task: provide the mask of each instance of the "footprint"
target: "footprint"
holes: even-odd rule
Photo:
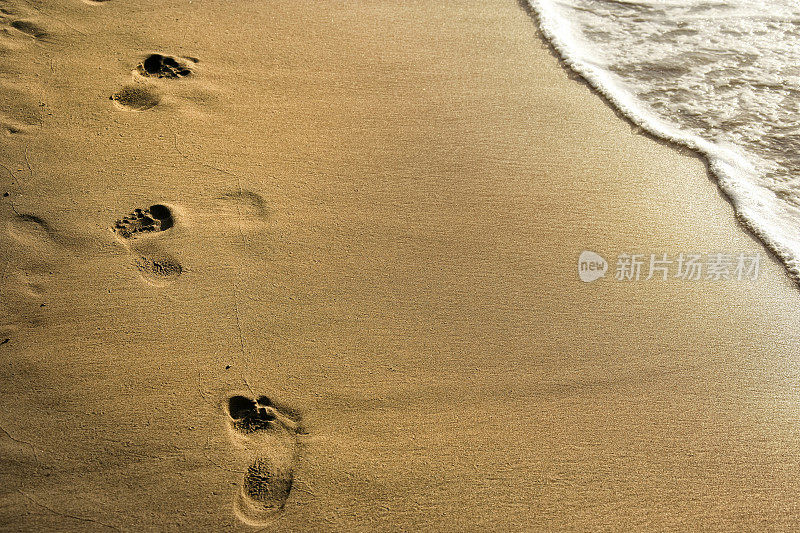
[[[5,116],[0,111],[0,130],[9,135],[13,135],[30,132],[34,126],[21,123]]]
[[[174,79],[189,76],[193,71],[191,64],[199,61],[194,58],[181,58],[155,53],[146,58],[136,67],[136,72],[145,77],[164,78]]]
[[[33,299],[40,299],[46,294],[49,281],[48,277],[39,272],[19,270],[15,275],[13,281],[24,295]]]
[[[142,234],[164,231],[170,229],[174,224],[174,219],[173,214],[169,207],[162,204],[155,204],[146,209],[136,209],[131,213],[116,222],[113,229],[115,233],[124,239],[130,239]]]
[[[50,34],[40,25],[34,21],[23,19],[12,20],[9,25],[20,32],[30,37],[32,37],[38,40],[47,40],[50,38]]]
[[[269,212],[265,201],[262,196],[254,192],[246,190],[237,190],[223,193],[217,197],[218,201],[214,211],[218,214],[218,220],[241,229],[253,229],[261,226],[267,219]]]
[[[22,81],[27,78],[27,74],[14,68],[8,69],[3,64],[3,76],[0,76],[0,126],[6,133],[13,134],[28,132],[41,125],[44,109],[36,99],[33,89],[33,84],[38,86],[38,82],[30,80],[31,86],[26,87]]]
[[[76,257],[82,252],[70,235],[61,232],[39,216],[28,213],[7,213],[0,222],[0,244],[3,260],[0,264],[0,334],[22,328],[36,327],[46,323],[48,314],[45,308],[49,289],[57,276],[54,272],[63,272],[72,268]]]
[[[162,286],[175,281],[184,271],[183,266],[174,256],[165,251],[155,242],[149,239],[137,239],[135,238],[168,230],[175,225],[175,218],[174,209],[163,204],[153,204],[147,209],[136,209],[128,215],[117,221],[111,229],[131,254],[133,265],[145,281],[153,285]]]
[[[161,250],[152,247],[146,250],[141,249],[133,250],[134,254],[133,262],[143,279],[150,284],[158,286],[163,286],[174,281],[182,274],[184,269],[179,261],[169,254]]]
[[[5,225],[0,220],[0,228],[5,227],[5,231],[0,233],[0,250],[5,260],[22,265],[21,269],[34,272],[49,271],[53,269],[55,264],[62,264],[70,258],[83,253],[79,242],[71,236],[55,229],[45,220],[36,215],[25,213],[15,213],[6,215]]]
[[[55,247],[58,237],[57,233],[52,229],[46,221],[36,215],[24,213],[20,213],[12,216],[8,222],[7,229],[10,236],[21,245],[37,249],[51,249]]]
[[[19,9],[19,6],[14,7],[10,6],[10,2],[0,2],[3,5],[0,8],[0,32],[11,39],[28,38],[32,38],[36,40],[49,40],[52,36],[45,26],[39,22],[37,17],[31,13],[29,9]]]
[[[132,83],[125,86],[110,97],[110,99],[123,109],[129,110],[142,111],[153,108],[161,102],[162,95],[155,86],[143,83]]]
[[[245,396],[237,395],[229,398],[226,407],[229,431],[236,446],[243,451],[249,464],[234,500],[234,512],[241,521],[252,526],[265,526],[274,520],[284,507],[291,491],[299,452],[298,434],[302,432],[299,414],[288,408],[274,404],[267,396],[261,396],[254,400]]]

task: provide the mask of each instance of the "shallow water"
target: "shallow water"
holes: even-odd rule
[[[699,0],[652,1],[598,0],[528,0],[538,15],[541,29],[568,64],[632,121],[659,137],[699,151],[706,156],[723,192],[730,198],[740,219],[782,259],[793,278],[800,282],[800,184],[797,175],[800,164],[800,5],[789,0],[776,0],[766,10],[761,2],[742,0],[719,2]]]

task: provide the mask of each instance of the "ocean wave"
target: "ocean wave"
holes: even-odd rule
[[[783,261],[791,277],[800,284],[800,82],[800,5],[786,0],[771,2],[767,10],[761,1],[653,0],[528,0],[538,19],[540,29],[570,68],[579,74],[625,116],[648,133],[704,154],[720,187],[732,203],[739,219]]]

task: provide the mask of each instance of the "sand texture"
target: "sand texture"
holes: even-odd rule
[[[0,0],[0,396],[0,530],[14,531],[304,531],[756,530],[799,526],[798,294],[777,263],[765,255],[758,282],[581,283],[574,262],[583,248],[607,252],[763,251],[742,229],[699,160],[638,134],[588,89],[565,72],[537,34],[534,22],[515,0],[367,2],[173,0]]]

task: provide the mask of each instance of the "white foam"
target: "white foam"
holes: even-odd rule
[[[800,180],[797,175],[800,170],[800,6],[789,0],[774,0],[766,11],[761,1],[730,0],[723,3],[700,0],[528,0],[538,17],[540,28],[566,63],[634,123],[651,134],[704,154],[722,190],[730,199],[740,220],[784,261],[791,276],[800,283]]]

